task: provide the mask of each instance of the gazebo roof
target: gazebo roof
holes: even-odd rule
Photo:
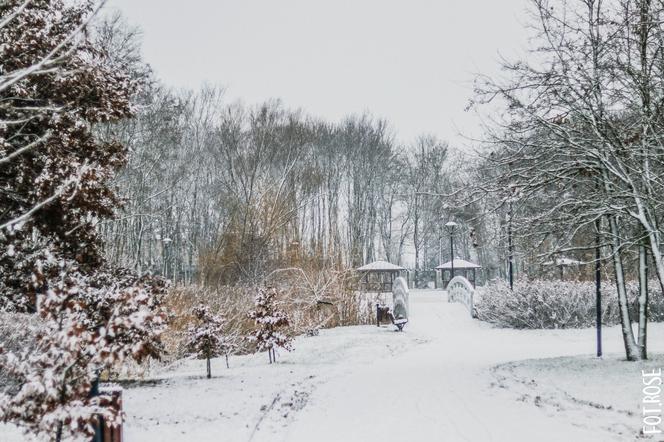
[[[577,260],[565,257],[561,257],[563,258],[557,258],[554,264],[554,261],[550,261],[543,263],[543,265],[548,266],[553,266],[551,265],[560,266],[571,266],[578,265],[582,264],[582,262]]]
[[[462,259],[456,258],[453,260],[454,268],[457,269],[472,269],[481,268],[481,265],[476,264]],[[448,261],[436,267],[436,269],[451,269],[451,263],[452,262]]]
[[[377,261],[370,263],[356,269],[359,271],[396,271],[407,270],[403,267],[384,261]]]

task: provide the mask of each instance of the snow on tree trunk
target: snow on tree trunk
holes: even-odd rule
[[[620,234],[614,215],[607,216],[612,237],[611,239],[612,247],[612,257],[618,295],[618,304],[620,315],[622,333],[626,354],[626,358],[631,361],[640,360],[640,354],[638,346],[634,339],[634,335],[631,326],[631,320],[629,310],[621,252]]]

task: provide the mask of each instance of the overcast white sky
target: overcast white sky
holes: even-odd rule
[[[399,139],[409,141],[423,133],[434,134],[457,145],[464,142],[457,133],[477,134],[478,119],[463,110],[472,94],[472,79],[475,72],[497,72],[498,53],[510,55],[525,45],[525,33],[522,28],[527,0],[352,0],[109,0],[108,8],[121,10],[131,24],[140,26],[144,32],[144,55],[161,79],[170,86],[196,88],[205,81],[225,86],[229,101],[240,99],[248,103],[257,103],[269,98],[281,98],[288,107],[301,108],[311,114],[336,121],[348,114],[368,111],[390,121]]]

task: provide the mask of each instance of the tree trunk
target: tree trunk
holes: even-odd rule
[[[415,269],[416,273],[419,269],[419,222],[418,199],[418,195],[415,195],[414,213],[413,220],[414,227],[413,238],[415,257]],[[417,273],[416,274],[416,281],[417,279]]]
[[[647,359],[647,332],[648,310],[648,275],[647,250],[643,240],[639,246],[639,296],[638,300],[639,308],[639,318],[638,343],[641,359]]]
[[[612,238],[612,254],[616,283],[618,294],[618,303],[623,337],[627,360],[631,361],[635,361],[640,359],[639,347],[635,341],[633,331],[631,327],[631,320],[629,312],[627,294],[625,282],[624,271],[621,254],[621,244],[618,227],[614,215],[607,215]]]
[[[210,379],[211,377],[211,361],[209,355],[206,360],[207,364],[207,378]]]

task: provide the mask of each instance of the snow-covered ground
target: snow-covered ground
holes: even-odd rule
[[[605,329],[604,345],[607,356],[602,360],[594,359],[594,330],[570,330],[524,331],[497,329],[471,318],[463,305],[447,303],[442,291],[411,291],[411,321],[402,334],[387,327],[364,326],[324,330],[316,337],[299,337],[295,342],[295,352],[279,354],[279,363],[269,366],[267,354],[231,358],[231,368],[226,370],[223,359],[213,360],[213,380],[204,379],[204,362],[188,360],[154,373],[154,384],[125,389],[124,403],[127,416],[125,435],[126,442],[206,441],[278,441],[301,442],[392,440],[403,441],[634,441],[641,427],[641,369],[664,366],[664,357],[654,355],[664,351],[664,323],[651,326],[649,340],[652,359],[646,363],[624,363],[619,328]],[[5,426],[0,441],[23,440]]]

